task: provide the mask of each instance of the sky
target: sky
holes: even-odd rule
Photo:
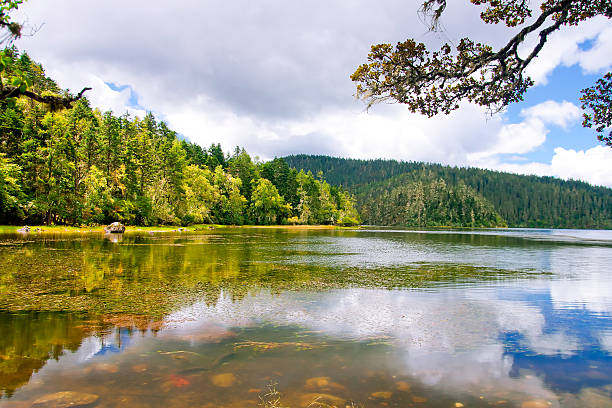
[[[466,103],[451,114],[428,118],[410,112],[401,104],[378,104],[367,110],[363,102],[354,98],[355,88],[349,75],[366,60],[371,44],[399,42],[411,37],[433,48],[466,37],[498,47],[504,44],[514,31],[505,27],[485,24],[478,17],[482,9],[466,0],[451,1],[443,17],[443,32],[430,33],[417,14],[419,1],[316,0],[304,1],[258,0],[181,0],[176,2],[65,0],[27,0],[15,15],[15,20],[25,22],[37,32],[15,43],[43,65],[48,75],[75,93],[87,85],[94,89],[87,94],[92,106],[119,114],[127,112],[141,116],[149,110],[184,137],[203,146],[219,142],[227,152],[239,145],[261,160],[299,153],[370,159],[377,158],[422,161],[576,179],[612,188],[612,149],[597,142],[595,131],[581,127],[580,90],[595,83],[612,65],[612,20],[598,17],[554,33],[528,71],[535,82],[523,101],[492,117],[483,108]]]

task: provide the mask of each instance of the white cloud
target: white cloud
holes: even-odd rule
[[[581,116],[581,110],[572,103],[565,101],[560,103],[555,101],[550,100],[523,110],[520,115],[530,120],[539,120],[545,124],[553,124],[566,129],[570,123],[577,121]]]
[[[527,74],[539,85],[547,85],[548,77],[557,66],[571,66],[577,64],[588,73],[600,72],[612,66],[612,55],[609,51],[612,44],[612,29],[609,18],[597,17],[581,23],[576,26],[565,27],[551,35],[545,46],[535,60],[526,70]],[[582,50],[580,45],[586,41],[593,41],[593,46],[587,50]],[[525,49],[531,49],[538,38],[533,38],[525,45]]]
[[[565,149],[561,147],[557,147],[554,151],[554,155],[552,159],[551,166],[553,172],[560,177],[568,179],[569,178],[591,182],[598,185],[612,186],[612,149],[602,146],[597,146],[585,151],[581,150]]]
[[[554,176],[566,179],[582,180],[590,183],[596,185],[612,187],[612,154],[612,149],[600,145],[586,150],[580,150],[566,149],[562,147],[558,147],[554,149],[554,154],[550,164],[533,162],[524,164],[506,163],[501,163],[498,161],[492,160],[487,163],[481,162],[484,167],[521,174],[534,174],[544,176]]]
[[[559,102],[549,100],[521,111],[520,115],[525,119],[521,123],[505,124],[494,138],[495,142],[490,148],[473,152],[468,155],[470,163],[477,165],[497,154],[524,154],[532,151],[543,144],[549,131],[548,125],[555,125],[564,129],[579,119],[581,115],[581,110],[573,104],[567,101]]]

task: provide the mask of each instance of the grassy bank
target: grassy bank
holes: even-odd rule
[[[135,232],[192,232],[216,229],[241,228],[256,228],[275,229],[298,230],[318,230],[351,229],[359,227],[343,227],[331,225],[245,225],[239,226],[211,224],[200,224],[186,227],[169,225],[157,226],[126,226],[126,233]],[[61,232],[74,233],[104,232],[104,225],[94,226],[85,226],[79,227],[55,225],[49,226],[41,225],[30,226],[30,233],[63,233]],[[23,226],[14,226],[0,225],[0,233],[16,233]]]

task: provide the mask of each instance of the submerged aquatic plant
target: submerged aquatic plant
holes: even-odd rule
[[[281,393],[276,389],[277,383],[273,382],[267,385],[267,391],[264,395],[259,395],[260,402],[259,406],[266,408],[290,408],[285,406],[281,402]]]

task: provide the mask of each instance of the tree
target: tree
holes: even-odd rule
[[[275,224],[287,218],[291,211],[291,207],[285,204],[276,187],[268,180],[264,178],[260,178],[257,183],[252,193],[252,200],[250,206],[250,210],[252,218],[257,224]]]
[[[12,45],[13,41],[21,37],[23,26],[12,20],[10,14],[22,4],[24,0],[0,0],[0,45],[4,45],[6,48],[0,52],[0,100],[9,100],[13,102],[21,96],[23,96],[44,104],[48,106],[51,111],[54,111],[71,107],[73,103],[81,99],[85,92],[92,89],[88,87],[83,88],[77,95],[72,95],[65,93],[64,95],[54,94],[42,94],[31,89],[32,85],[31,79],[22,71],[15,68],[14,61],[15,50],[7,47]]]
[[[488,24],[504,23],[508,27],[520,27],[519,31],[500,49],[494,50],[492,46],[475,42],[464,37],[454,49],[448,44],[443,45],[439,51],[432,52],[423,44],[411,39],[399,43],[394,47],[390,44],[373,45],[368,56],[368,63],[360,65],[350,78],[357,83],[357,95],[371,106],[376,102],[392,100],[407,105],[409,110],[431,117],[440,113],[448,114],[459,107],[459,102],[466,100],[488,108],[492,112],[499,111],[511,103],[523,100],[524,94],[534,81],[523,73],[528,65],[537,57],[552,33],[565,26],[576,25],[582,21],[598,16],[612,17],[612,3],[608,0],[547,0],[542,3],[539,11],[535,11],[528,0],[470,0],[474,5],[485,5],[486,9],[481,14],[481,19]],[[610,124],[610,105],[612,101],[609,85],[610,77],[609,72],[601,81],[600,86],[608,85],[608,91],[589,88],[583,91],[583,101],[586,107],[593,110],[594,114],[585,114],[585,126],[595,126],[599,131]],[[432,30],[436,30],[446,6],[446,0],[424,0],[421,10]],[[525,40],[530,36],[537,35],[537,41],[525,52],[522,48],[527,47]]]
[[[24,215],[19,207],[22,196],[21,188],[18,181],[21,176],[21,169],[6,158],[4,154],[0,152],[0,220],[4,220],[4,217],[14,211],[19,215]]]
[[[208,168],[204,168],[194,165],[190,165],[185,168],[184,177],[184,183],[185,197],[182,203],[184,210],[183,219],[188,223],[203,223],[211,221],[211,208],[213,207],[215,199],[220,199],[219,192],[214,189],[210,182],[212,174]]]
[[[242,183],[240,190],[241,194],[249,201],[251,199],[251,195],[255,185],[259,177],[258,171],[256,166],[249,155],[244,148],[239,148],[237,146],[234,153],[227,163],[227,169],[233,176],[241,179]]]

